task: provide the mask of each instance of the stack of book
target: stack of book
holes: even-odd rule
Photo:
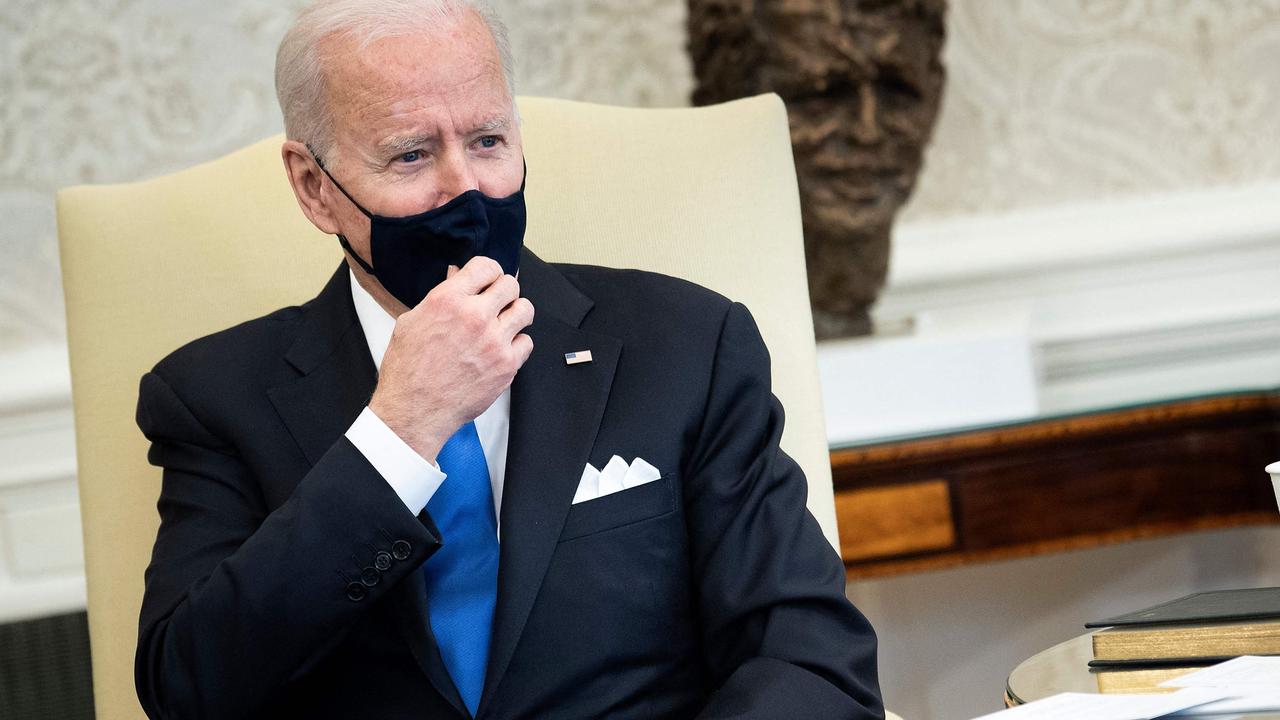
[[[1242,655],[1280,655],[1280,588],[1259,588],[1198,593],[1128,614],[1088,623],[1086,628],[1103,628],[1093,633],[1093,667],[1101,692],[1163,692],[1168,689],[1158,687],[1160,683],[1199,668]]]

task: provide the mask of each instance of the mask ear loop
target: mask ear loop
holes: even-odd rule
[[[372,221],[373,215],[357,202],[329,172],[321,159],[308,143],[306,146],[319,168],[340,191],[358,210]],[[345,236],[339,233],[337,237],[341,246],[358,265],[367,273],[376,277],[373,267],[362,259],[354,250]]]
[[[353,260],[367,273],[376,277],[373,267],[364,261],[354,250],[344,235],[338,234],[337,236],[340,244]]]

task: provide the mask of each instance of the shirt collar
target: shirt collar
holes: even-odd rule
[[[352,297],[358,319],[362,327],[369,350],[376,368],[380,370],[383,357],[388,347],[395,324],[395,318],[386,311],[360,284],[352,271],[348,267]]]

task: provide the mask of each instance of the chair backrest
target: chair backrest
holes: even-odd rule
[[[161,472],[146,463],[147,443],[133,423],[139,377],[164,355],[189,340],[314,296],[342,257],[337,241],[313,228],[298,209],[279,160],[280,137],[274,137],[215,161],[171,175],[130,185],[69,187],[58,195],[58,218],[70,347],[96,703],[101,720],[143,717],[133,690],[132,663],[145,568],[159,521],[155,510]],[[803,466],[810,484],[809,505],[832,545],[839,549],[807,291],[798,196],[785,108],[774,94],[696,109],[637,110],[537,98],[519,99],[528,168],[529,246],[544,259],[643,268],[686,278],[745,303],[753,312],[772,354],[775,390],[788,412],[783,448]]]

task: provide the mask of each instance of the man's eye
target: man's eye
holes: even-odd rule
[[[412,163],[418,161],[422,156],[421,151],[411,151],[401,155],[399,158],[400,161],[406,163]]]
[[[481,137],[478,142],[479,142],[480,146],[487,149],[495,147],[499,142],[500,138],[498,136],[490,135]]]

